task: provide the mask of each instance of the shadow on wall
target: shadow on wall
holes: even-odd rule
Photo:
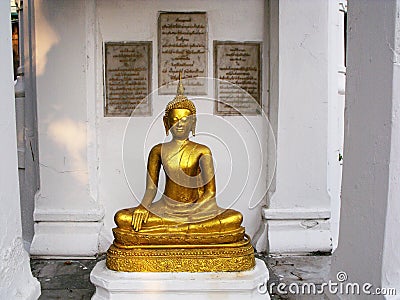
[[[47,56],[49,52],[54,46],[58,44],[60,40],[59,35],[55,31],[53,27],[49,24],[47,16],[51,14],[50,7],[43,4],[44,0],[40,0],[35,2],[35,17],[36,23],[40,24],[40,38],[37,44],[36,55],[36,75],[39,76],[43,75],[45,73],[47,62]]]
[[[86,143],[86,124],[82,122],[77,122],[65,117],[64,119],[54,121],[49,124],[47,132],[48,136],[57,144],[60,149],[65,149],[67,153],[70,163],[67,164],[64,158],[64,165],[65,169],[55,171],[62,172],[73,172],[74,177],[83,184],[88,183],[88,176],[85,159]]]

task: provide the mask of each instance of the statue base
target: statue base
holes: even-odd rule
[[[148,245],[126,246],[119,245],[115,242],[110,247],[107,253],[106,265],[110,270],[128,272],[231,272],[244,271],[253,269],[255,264],[254,250],[248,238],[239,242],[223,244],[207,245]]]
[[[252,270],[240,272],[214,272],[194,273],[182,272],[178,273],[174,272],[118,272],[110,270],[106,267],[105,261],[98,262],[90,276],[91,281],[96,287],[96,292],[91,300],[101,300],[110,299],[121,300],[134,299],[181,300],[190,298],[192,300],[200,300],[213,298],[218,299],[222,297],[226,300],[240,300],[244,299],[263,300],[269,300],[266,284],[269,278],[269,273],[263,261],[256,259],[256,265]]]

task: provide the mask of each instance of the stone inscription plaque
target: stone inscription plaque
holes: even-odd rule
[[[218,100],[215,104],[215,113],[219,115],[254,115],[260,113],[261,105],[261,43],[257,42],[230,42],[214,41],[214,76],[217,80],[215,84],[215,93]]]
[[[126,117],[133,115],[145,116],[151,114],[151,102],[149,98],[145,98],[151,93],[151,69],[152,47],[152,42],[105,42],[105,116],[109,117],[113,116]]]
[[[164,85],[167,85],[159,90],[159,94],[164,95],[176,94],[176,85],[169,84],[179,79],[179,72],[182,71],[185,82],[185,94],[190,95],[203,95],[207,93],[206,79],[196,79],[196,77],[207,77],[207,13],[199,12],[171,13],[160,13],[158,21],[159,69],[159,88]]]

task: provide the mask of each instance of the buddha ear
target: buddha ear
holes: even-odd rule
[[[193,115],[192,123],[191,132],[192,130],[192,135],[195,136],[196,121],[197,121],[196,117],[197,116]]]
[[[167,116],[164,116],[163,119],[164,126],[165,128],[166,134],[168,137],[169,133],[170,127],[169,128],[168,120]]]

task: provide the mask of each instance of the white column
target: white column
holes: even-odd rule
[[[96,80],[94,76],[93,65],[95,52],[94,31],[96,26],[94,1],[63,1],[41,0],[35,2],[36,71],[38,120],[40,178],[40,190],[36,196],[34,214],[35,232],[31,247],[31,254],[39,256],[56,257],[92,257],[98,252],[99,236],[104,212],[98,201],[97,190],[98,184],[97,180],[98,164],[95,125],[95,108],[91,107],[96,98]]]
[[[337,71],[339,66],[331,61],[339,54],[338,49],[330,47],[332,40],[329,36],[336,33],[332,28],[335,24],[339,10],[338,0],[334,5],[329,1],[270,1],[271,21],[278,24],[271,23],[271,90],[270,119],[276,135],[277,147],[277,155],[275,183],[269,193],[269,204],[262,210],[267,233],[268,244],[257,244],[258,250],[266,250],[272,253],[300,253],[316,251],[330,251],[332,247],[330,223],[331,213],[331,201],[329,175],[328,160],[331,160],[333,145],[329,142],[332,132],[330,127],[332,112],[335,108],[332,102],[337,102]],[[333,6],[337,14],[330,13]],[[334,87],[330,88],[332,82],[336,83]],[[340,163],[336,160],[336,169]]]
[[[328,67],[329,71],[328,75],[329,81],[328,86],[328,90],[330,98],[328,105],[328,151],[327,155],[328,161],[328,192],[331,198],[331,217],[330,222],[332,242],[332,250],[337,249],[339,230],[340,196],[341,192],[342,172],[342,160],[339,159],[343,156],[344,124],[345,84],[346,78],[345,55],[345,45],[344,41],[345,35],[344,19],[347,6],[347,0],[337,0],[335,1],[328,1],[329,5],[328,10],[329,17],[328,40],[328,49],[329,53]]]
[[[0,224],[1,228],[0,235],[0,299],[37,299],[40,294],[40,284],[31,274],[29,262],[29,256],[23,247],[21,227],[21,216],[19,198],[18,176],[17,171],[17,148],[16,141],[15,108],[14,89],[12,77],[13,71],[12,66],[11,33],[10,6],[9,1],[0,1],[0,8],[0,103],[0,138],[2,142],[0,150],[2,162],[0,170]]]
[[[340,223],[339,246],[333,257],[331,277],[335,278],[338,271],[345,271],[348,276],[347,282],[368,283],[372,284],[371,292],[380,287],[397,289],[397,295],[400,291],[400,238],[399,234],[400,222],[400,64],[400,1],[385,1],[384,6],[380,1],[349,0],[348,11],[348,40],[345,133],[341,215]],[[366,295],[357,296],[340,295],[344,299],[365,299]],[[373,299],[381,299],[377,294]]]

